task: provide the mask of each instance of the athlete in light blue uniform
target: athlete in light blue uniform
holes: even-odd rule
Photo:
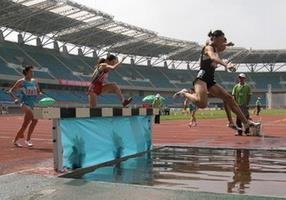
[[[36,101],[38,94],[38,85],[35,79],[30,79],[32,80],[28,81],[24,79],[21,80],[23,80],[22,84],[21,93],[21,97],[20,102],[22,106],[24,105],[30,107],[32,110],[34,107],[34,105]]]
[[[33,67],[31,66],[27,66],[23,71],[24,78],[18,80],[14,85],[9,91],[11,95],[14,99],[15,103],[18,104],[20,103],[22,112],[26,115],[24,115],[24,120],[21,128],[17,133],[15,139],[13,140],[13,144],[17,147],[23,147],[21,143],[19,143],[19,139],[24,137],[24,133],[28,126],[29,126],[28,133],[26,138],[25,143],[28,147],[32,147],[33,145],[31,141],[31,136],[37,123],[37,119],[34,119],[33,113],[32,111],[38,95],[41,94],[40,91],[37,81],[33,78],[33,70],[32,72]],[[18,97],[13,93],[17,90],[21,90],[21,97],[19,100]]]

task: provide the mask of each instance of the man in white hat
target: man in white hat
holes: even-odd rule
[[[158,108],[159,110],[159,115],[155,115],[155,122],[156,124],[160,124],[160,116],[162,104],[161,97],[159,93],[155,95],[155,98],[152,104],[153,106],[153,108]]]
[[[233,89],[232,94],[233,95],[235,100],[239,106],[241,110],[247,119],[249,119],[250,118],[249,113],[249,105],[252,93],[251,94],[251,89],[249,85],[246,82],[246,75],[243,73],[242,73],[238,75],[239,83],[235,85]],[[239,128],[236,135],[240,135],[241,136],[243,132],[242,131],[242,122],[237,117],[236,123],[238,128]],[[249,133],[249,128],[245,129],[245,134],[248,135]]]

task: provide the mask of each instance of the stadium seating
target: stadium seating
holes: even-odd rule
[[[21,46],[11,42],[6,42],[0,42],[0,47],[1,57],[2,57],[9,63],[11,63],[19,65],[32,65],[36,67],[40,67],[37,63],[33,61],[30,57],[21,50]]]
[[[62,91],[58,90],[46,90],[44,91],[46,95],[50,97],[55,99],[60,102],[75,102],[80,103],[81,101],[79,97],[73,92],[75,91],[69,91],[63,90],[65,91],[61,90]]]
[[[132,86],[143,87],[152,87],[152,86],[149,79],[147,79],[137,71],[133,65],[123,64],[117,69],[118,74],[124,79],[128,80],[128,81]]]
[[[4,89],[0,89],[0,103],[3,103],[12,102],[12,99],[8,93],[7,95],[7,93]]]
[[[149,79],[154,86],[154,87],[159,88],[174,88],[174,85],[170,83],[170,80],[162,73],[158,69],[158,67],[139,66],[138,66],[134,66],[135,69],[141,74],[143,74],[146,79]]]
[[[91,74],[93,70],[90,65],[81,60],[79,56],[72,55],[68,55],[60,53],[56,53],[52,52],[51,54],[53,55],[66,65],[71,71],[82,73],[86,75]]]
[[[19,72],[18,74],[17,71],[15,69],[8,67],[7,63],[5,63],[0,57],[0,70],[1,74],[6,75],[20,76]]]
[[[21,48],[37,61],[41,66],[49,69],[50,73],[58,79],[75,80],[80,80],[78,77],[74,76],[71,70],[69,69],[61,62],[55,57],[51,54],[50,55],[49,50],[36,47],[29,46],[27,45],[23,45]]]
[[[0,67],[1,75],[6,75],[21,76],[21,65],[31,64],[35,67],[34,76],[39,79],[58,79],[84,81],[90,81],[91,75],[97,59],[88,57],[64,54],[51,49],[46,49],[25,45],[19,45],[14,42],[0,42]],[[155,89],[170,89],[171,92],[184,88],[191,88],[197,72],[192,70],[173,69],[169,69],[162,67],[152,67],[126,64],[122,64],[118,69],[109,74],[109,81],[114,82],[121,86],[126,86],[138,90],[142,88],[152,91]],[[253,91],[257,90],[267,92],[267,84],[271,84],[273,90],[277,90],[286,89],[286,72],[281,72],[277,73],[273,72],[255,72],[247,73],[248,81],[251,84]],[[62,102],[69,102],[88,103],[88,98],[86,92],[80,91],[71,91],[47,90],[48,95]],[[223,71],[217,71],[215,75],[215,80],[230,92],[237,80],[238,73],[230,73]],[[120,104],[118,98],[114,95],[105,95],[98,98],[99,104],[109,105]],[[166,103],[171,105],[176,104],[181,105],[181,100],[175,100],[170,97],[166,97]],[[1,90],[0,97],[0,101],[12,100]],[[142,96],[138,96],[134,97],[134,104],[141,104]]]
[[[264,90],[266,91],[268,87],[268,84],[270,84],[272,85],[272,89],[282,89],[282,85],[280,83],[281,77],[280,73],[275,73],[263,72],[259,72],[257,73],[250,73],[248,74],[256,84],[255,83],[255,88],[257,89]]]
[[[108,79],[110,82],[114,82],[122,86],[130,86],[130,85],[127,81],[123,80],[122,76],[121,76],[115,71],[114,71],[108,75]]]

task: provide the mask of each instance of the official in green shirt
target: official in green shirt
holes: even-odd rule
[[[235,85],[233,89],[232,94],[233,95],[235,100],[239,106],[242,112],[248,120],[250,118],[249,111],[249,105],[252,93],[251,90],[250,86],[246,83],[246,75],[243,73],[242,73],[238,75],[239,83]],[[238,119],[237,118],[236,123],[238,128],[242,128],[242,124],[240,120]],[[239,129],[237,135],[242,135],[242,130]],[[249,129],[245,129],[245,134],[249,135]]]

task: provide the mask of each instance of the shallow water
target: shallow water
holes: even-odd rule
[[[181,189],[188,189],[196,191],[201,191],[223,193],[233,193],[266,196],[286,197],[286,152],[282,151],[225,150],[173,147],[165,147],[165,148],[147,153],[142,156],[111,164],[97,169],[91,172],[73,173],[67,175],[64,177],[83,179],[87,181],[101,181],[119,183],[135,184],[153,186],[164,188]]]

